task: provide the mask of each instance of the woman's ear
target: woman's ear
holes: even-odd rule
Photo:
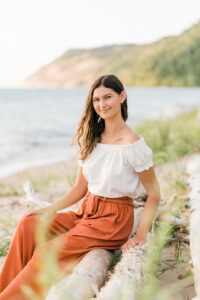
[[[125,91],[123,90],[120,95],[121,100],[121,104],[124,102],[127,97],[127,95]]]

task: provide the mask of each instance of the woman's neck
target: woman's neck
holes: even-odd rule
[[[127,126],[125,122],[122,123],[117,125],[115,124],[111,125],[105,124],[105,128],[102,134],[105,137],[110,138],[121,135],[125,128],[126,130]]]

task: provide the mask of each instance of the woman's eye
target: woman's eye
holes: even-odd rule
[[[99,101],[99,99],[93,99],[93,102],[95,102]],[[110,98],[112,97],[110,96],[106,96],[105,99]]]

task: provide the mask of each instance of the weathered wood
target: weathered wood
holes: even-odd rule
[[[200,155],[192,155],[192,157],[188,163],[187,167],[189,188],[190,207],[191,211],[190,216],[190,246],[192,265],[196,294],[197,296],[192,300],[200,300],[200,230],[199,232],[200,226]]]
[[[111,263],[114,256],[114,252],[103,249],[95,249],[88,252],[78,264],[74,267],[73,271],[70,275],[66,276],[51,288],[45,300],[71,299],[69,300],[83,300],[90,299],[98,293],[100,288],[103,284],[105,280],[107,271]]]
[[[50,205],[51,204],[38,198],[32,186],[32,185],[28,179],[23,185],[23,190],[25,191],[26,195],[26,199],[25,199],[27,204],[32,206],[41,207],[46,207]]]
[[[145,243],[139,245],[135,245],[134,247],[130,249],[125,251],[122,255],[121,259],[115,267],[113,272],[110,278],[105,285],[101,289],[99,293],[96,298],[91,298],[97,300],[103,300],[107,299],[112,300],[122,300],[120,299],[134,300],[136,296],[136,288],[137,284],[141,279],[143,272],[143,268],[145,255],[149,240],[151,239],[151,235],[149,232],[147,239]]]

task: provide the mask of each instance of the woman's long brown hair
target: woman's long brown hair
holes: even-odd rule
[[[116,93],[120,94],[125,89],[122,83],[116,76],[111,74],[112,75],[104,75],[95,80],[91,86],[86,101],[85,107],[83,113],[79,122],[78,127],[75,133],[75,139],[78,143],[80,147],[80,150],[78,155],[78,159],[84,160],[92,151],[96,145],[100,140],[101,135],[104,130],[105,126],[105,122],[95,111],[93,107],[93,93],[96,88],[102,86],[113,89]],[[127,97],[121,105],[121,112],[123,120],[126,121],[128,117],[128,114]]]

